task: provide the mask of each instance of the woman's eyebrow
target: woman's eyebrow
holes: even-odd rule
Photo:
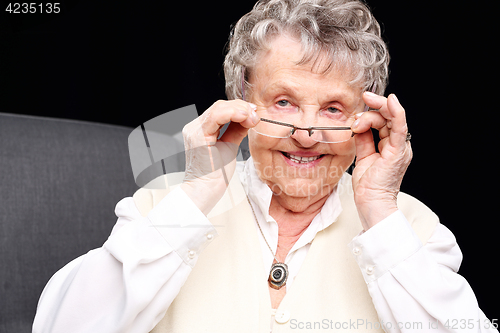
[[[299,84],[296,84],[290,81],[284,80],[278,80],[267,85],[262,91],[263,95],[268,94],[274,95],[272,94],[282,93],[286,94],[295,95],[302,90]],[[340,88],[339,88],[326,92],[322,97],[322,104],[327,104],[336,102],[341,104],[345,107],[349,102],[345,100],[348,99],[349,94],[347,90]]]
[[[263,90],[266,93],[273,93],[279,91],[289,92],[294,93],[297,91],[300,91],[299,85],[291,84],[288,82],[280,80],[272,83],[271,84],[266,86]]]

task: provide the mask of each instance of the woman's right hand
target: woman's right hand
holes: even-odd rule
[[[186,162],[185,178],[181,187],[203,213],[207,215],[223,195],[234,173],[236,164],[236,157],[240,143],[247,134],[249,128],[254,127],[260,120],[255,111],[256,105],[240,100],[225,101],[221,100],[216,102],[200,116],[185,126],[182,132],[184,139]],[[219,141],[218,139],[222,125],[231,122]]]

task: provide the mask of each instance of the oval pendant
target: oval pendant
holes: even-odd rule
[[[276,263],[272,265],[268,281],[271,288],[275,289],[279,289],[286,284],[287,279],[288,275],[288,269],[286,264],[282,263]]]

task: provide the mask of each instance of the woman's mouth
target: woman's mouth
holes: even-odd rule
[[[298,165],[309,166],[313,166],[320,162],[318,161],[326,154],[322,154],[310,156],[301,156],[281,151],[282,155],[284,156],[287,163],[295,166]]]

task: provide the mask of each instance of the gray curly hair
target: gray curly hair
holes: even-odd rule
[[[314,65],[320,62],[319,57],[327,54],[329,63],[324,69],[325,74],[335,65],[340,64],[346,69],[350,70],[353,78],[350,84],[359,83],[363,90],[371,90],[379,95],[384,93],[388,79],[389,54],[386,45],[381,37],[380,26],[366,5],[358,0],[261,0],[256,3],[253,9],[239,20],[232,30],[224,63],[224,70],[226,82],[226,94],[229,99],[242,98],[242,90],[249,90],[251,86],[248,81],[256,64],[258,53],[269,48],[270,43],[274,37],[284,33],[289,33],[301,42],[305,54],[298,64],[305,64],[312,61]]]

